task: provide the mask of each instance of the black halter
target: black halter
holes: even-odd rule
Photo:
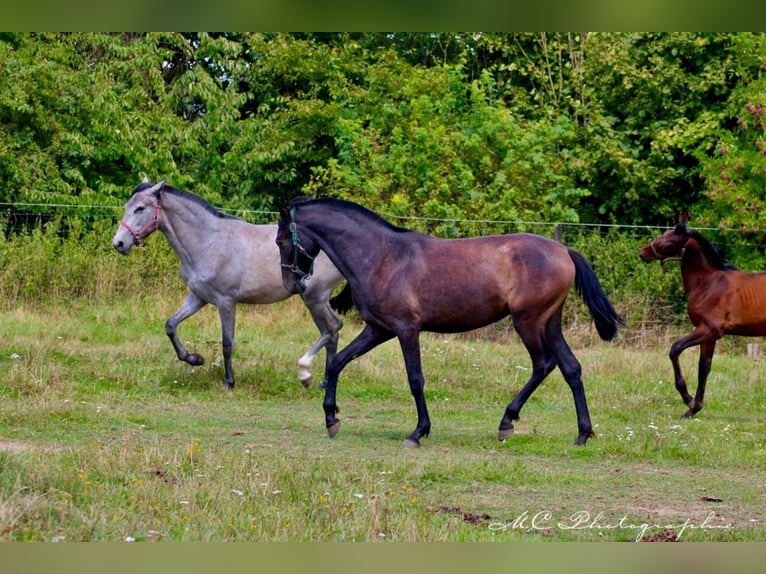
[[[291,208],[289,213],[290,215],[289,230],[291,233],[294,250],[292,264],[279,263],[281,266],[287,268],[299,277],[299,284],[303,290],[306,288],[306,280],[312,276],[314,268],[314,257],[308,254],[305,248],[301,245],[297,230],[296,224],[294,220],[294,208]],[[307,272],[302,271],[298,264],[298,260],[299,254],[302,254],[312,262]]]

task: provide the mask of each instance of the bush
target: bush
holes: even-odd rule
[[[37,307],[63,302],[85,301],[97,303],[132,294],[147,294],[176,292],[184,287],[179,277],[177,258],[164,238],[154,236],[148,239],[145,249],[126,257],[120,255],[111,247],[111,238],[115,230],[114,222],[107,220],[88,223],[79,218],[59,216],[44,224],[40,223],[29,232],[20,231],[0,233],[0,299],[4,308],[8,309],[21,305]]]

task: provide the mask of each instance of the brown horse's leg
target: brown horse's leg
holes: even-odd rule
[[[698,326],[692,332],[673,343],[670,348],[669,357],[673,366],[675,382],[675,386],[685,404],[691,408],[684,414],[684,418],[689,418],[700,409],[694,410],[695,405],[693,399],[688,391],[687,386],[680,367],[679,358],[682,352],[691,347],[701,344],[710,337],[710,332],[706,327]],[[707,369],[709,372],[709,364]]]
[[[513,421],[518,420],[521,409],[540,384],[555,367],[556,363],[552,355],[547,352],[538,329],[531,329],[516,321],[513,325],[519,334],[532,360],[532,373],[528,381],[521,390],[508,405],[499,425],[498,434],[498,440],[502,441],[511,436],[514,431]]]
[[[698,384],[693,401],[689,403],[690,409],[682,416],[689,419],[703,408],[703,402],[706,384],[707,379],[711,369],[713,355],[716,347],[717,340],[701,342],[700,347],[700,353],[698,371]]]
[[[561,328],[561,312],[551,318],[546,328],[546,345],[550,350],[556,362],[572,392],[576,410],[578,429],[578,436],[575,444],[582,445],[594,434],[592,428],[582,377],[582,371],[581,366],[564,338]]]
[[[350,361],[364,354],[380,344],[393,338],[393,334],[375,328],[367,324],[362,332],[343,349],[335,355],[327,369],[326,376],[325,396],[323,403],[328,434],[330,438],[334,438],[339,430],[340,422],[335,415],[339,412],[336,402],[336,390],[338,378],[340,373]]]
[[[584,445],[588,439],[594,435],[590,418],[582,377],[581,365],[574,355],[563,338],[557,344],[556,359],[559,366],[566,381],[569,385],[573,395],[577,417],[578,429],[578,436],[575,444],[580,445]]]
[[[422,370],[419,340],[419,331],[398,335],[407,373],[410,389],[416,405],[417,415],[417,424],[415,429],[403,442],[403,446],[411,448],[420,446],[420,438],[427,437],[430,433],[430,419],[427,408],[424,392],[424,378]]]

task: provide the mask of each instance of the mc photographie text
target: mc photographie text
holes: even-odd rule
[[[728,529],[733,528],[732,524],[720,524],[715,522],[715,513],[711,512],[702,520],[687,519],[673,523],[658,523],[642,522],[630,519],[627,514],[617,518],[610,518],[603,512],[577,511],[566,517],[556,517],[552,511],[543,510],[536,512],[524,511],[515,518],[506,522],[495,522],[488,525],[489,529],[496,532],[509,531],[524,531],[528,532],[557,530],[566,531],[581,531],[585,530],[600,531],[625,530],[631,532],[631,538],[638,542],[650,531],[656,529],[671,530],[675,531],[675,540],[680,540],[685,533],[697,530]]]

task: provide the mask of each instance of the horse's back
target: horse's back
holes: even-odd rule
[[[558,308],[563,302],[574,281],[575,269],[566,247],[553,240],[530,234],[510,234],[461,239],[442,239],[425,237],[421,245],[413,247],[413,257],[403,258],[399,276],[380,289],[397,294],[402,303],[417,309],[426,330],[464,330],[490,324],[510,314],[515,319],[528,312]]]
[[[692,282],[689,277],[685,277],[685,286],[688,296],[687,310],[690,319],[695,326],[704,325],[722,335],[726,334],[748,336],[759,336],[766,335],[766,272],[748,273],[733,268],[710,273],[698,282]]]

